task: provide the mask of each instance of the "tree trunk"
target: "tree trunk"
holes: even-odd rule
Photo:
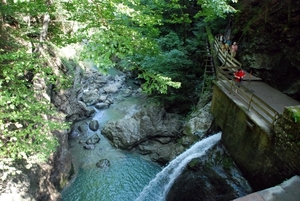
[[[40,52],[40,51],[43,47],[43,44],[46,39],[48,31],[48,29],[50,21],[50,16],[49,14],[45,14],[44,16],[42,30],[40,34],[39,44],[34,51],[35,53]]]

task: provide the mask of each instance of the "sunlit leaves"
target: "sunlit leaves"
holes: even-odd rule
[[[158,29],[153,26],[160,23],[160,15],[149,9],[147,5],[140,4],[138,0],[124,1],[121,2],[117,0],[103,1],[95,0],[91,1],[77,0],[70,3],[66,3],[66,7],[70,12],[71,16],[69,19],[81,22],[81,27],[74,36],[80,41],[85,38],[88,42],[82,54],[83,59],[92,59],[99,68],[110,68],[113,64],[110,58],[115,57],[121,58],[125,56],[133,54],[133,52],[147,52],[150,54],[157,49],[152,39],[158,35]]]
[[[43,60],[39,60],[30,53],[27,52],[27,48],[21,48],[21,47],[13,51],[7,51],[4,53],[0,54],[0,139],[0,158],[7,158],[15,159],[34,154],[38,154],[41,159],[45,159],[58,146],[57,141],[53,136],[49,135],[49,130],[53,129],[57,129],[60,125],[45,118],[45,115],[51,116],[55,114],[51,109],[49,104],[36,99],[35,93],[32,87],[32,79],[31,75],[38,73],[42,76],[49,80],[55,77],[50,69],[43,66]]]
[[[168,88],[170,87],[179,88],[181,87],[181,83],[172,81],[171,78],[157,74],[153,74],[149,72],[147,72],[140,74],[138,77],[146,81],[143,83],[142,87],[145,92],[150,94],[154,92],[158,92],[162,94],[166,94],[168,92]]]
[[[202,9],[197,13],[195,17],[204,17],[205,22],[206,21],[210,21],[213,20],[217,18],[225,18],[228,13],[234,13],[238,11],[230,5],[230,2],[237,3],[237,0],[198,0],[198,5],[200,5]]]

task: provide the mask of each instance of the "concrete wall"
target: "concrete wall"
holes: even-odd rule
[[[211,111],[215,118],[215,124],[222,128],[222,142],[226,149],[252,186],[256,191],[271,187],[294,175],[299,174],[299,170],[300,166],[298,158],[292,160],[292,162],[289,162],[285,159],[291,150],[287,149],[284,154],[277,148],[280,143],[277,137],[278,133],[283,132],[282,126],[278,125],[277,134],[272,130],[267,130],[261,127],[257,122],[258,121],[249,117],[247,110],[244,106],[233,101],[227,94],[223,92],[221,86],[220,88],[217,83],[214,87],[212,106]],[[293,169],[290,171],[284,171],[284,170]],[[290,165],[290,163],[294,163],[294,165]]]

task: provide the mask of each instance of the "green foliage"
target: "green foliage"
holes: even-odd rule
[[[180,37],[174,31],[170,31],[168,34],[157,39],[157,42],[160,47],[162,50],[163,51],[171,51],[173,49],[180,49],[182,47],[183,43],[180,39]]]
[[[172,0],[170,1],[166,1],[161,5],[160,9],[164,16],[163,21],[164,23],[171,24],[178,24],[182,25],[189,24],[192,22],[191,17],[186,11],[189,6],[189,1],[184,2],[176,0]]]
[[[80,27],[77,32],[73,36],[73,41],[79,41],[83,39],[88,39],[88,43],[85,47],[81,57],[87,59],[92,59],[99,68],[110,68],[113,64],[112,57],[122,58],[126,56],[131,55],[135,52],[140,52],[146,54],[151,54],[157,52],[157,46],[153,39],[159,34],[158,29],[153,25],[159,25],[161,17],[159,13],[153,12],[150,8],[156,5],[154,1],[152,5],[153,6],[143,5],[137,0],[123,1],[121,2],[117,0],[105,1],[90,1],[79,0],[66,3],[65,8],[71,12],[70,20],[81,22]]]
[[[292,108],[287,108],[291,115],[294,120],[295,123],[298,123],[300,120],[300,109],[296,107],[290,107]]]
[[[229,3],[230,1],[234,3],[237,3],[237,0],[217,0],[219,1],[213,0],[198,0],[198,5],[202,6],[201,7],[201,9],[195,16],[196,18],[200,17],[204,17],[204,21],[210,21],[214,20],[218,18],[225,18],[227,14],[231,13],[235,13],[238,11],[232,7]]]
[[[44,67],[30,54],[26,53],[26,49],[19,48],[17,51],[4,53],[0,55],[0,110],[0,157],[8,157],[14,159],[26,158],[33,154],[38,154],[40,159],[45,159],[58,146],[57,141],[53,136],[49,135],[49,131],[63,127],[55,122],[50,121],[47,117],[53,116],[56,113],[51,108],[48,102],[37,99],[36,91],[33,90],[33,83],[26,78],[26,72],[34,74],[39,73],[41,78],[43,77],[49,80],[56,78],[45,73],[52,70]]]
[[[184,49],[182,46],[182,42],[177,35],[173,31],[171,33],[156,40],[161,47],[165,51],[161,51],[158,55],[151,56],[151,55],[145,56],[147,55],[137,54],[124,60],[119,64],[124,68],[136,69],[139,73],[138,79],[139,78],[145,81],[142,86],[145,92],[150,94],[156,92],[164,94],[168,93],[168,88],[172,87],[177,89],[181,87],[181,83],[171,80],[182,80],[182,71],[188,69],[192,64],[192,62],[188,56],[184,51],[179,49]],[[177,47],[178,49],[172,49]]]
[[[39,153],[43,159],[57,146],[57,141],[49,135],[49,131],[64,127],[46,118],[53,116],[55,112],[48,101],[39,98],[34,84],[38,80],[32,80],[38,76],[53,84],[59,83],[66,88],[70,86],[71,77],[57,77],[47,65],[49,58],[45,58],[45,54],[35,51],[39,47],[47,46],[46,41],[41,41],[40,37],[43,15],[47,13],[51,16],[47,38],[58,45],[81,42],[84,38],[88,40],[81,54],[82,58],[92,60],[98,67],[106,70],[114,64],[114,58],[123,59],[122,66],[139,72],[139,78],[143,80],[143,89],[148,93],[177,94],[169,88],[177,89],[185,85],[184,91],[189,85],[185,78],[194,66],[192,51],[196,52],[199,41],[191,40],[183,40],[181,36],[187,36],[187,25],[191,23],[192,16],[185,12],[191,2],[183,2],[176,0],[169,1],[109,0],[105,1],[93,0],[56,1],[51,4],[41,0],[31,1],[20,0],[16,1],[8,0],[6,4],[0,2],[0,13],[3,20],[0,25],[0,134],[0,158],[6,158],[17,159],[21,158],[25,159],[30,155]],[[203,17],[207,20],[215,19],[215,17],[224,17],[226,13],[235,12],[233,8],[227,4],[227,0],[218,1],[206,0],[199,0],[198,2],[202,9],[196,17]],[[173,32],[169,32],[164,36],[159,37],[162,22],[183,25],[186,32],[181,35],[177,35]],[[4,24],[14,27],[12,32],[8,28],[4,29]]]
[[[150,94],[154,92],[154,91],[158,91],[159,93],[166,94],[168,90],[168,86],[170,86],[176,88],[180,88],[181,84],[180,82],[175,82],[171,80],[171,78],[157,74],[152,74],[147,72],[142,74],[141,74],[137,77],[145,80],[145,82],[142,87],[145,92]]]
[[[7,165],[4,165],[8,171],[12,170],[9,166],[10,162],[15,160],[24,159],[28,162],[35,162],[39,160],[46,160],[49,155],[55,150],[58,145],[58,140],[49,132],[58,129],[65,129],[68,125],[52,120],[52,117],[57,115],[55,109],[51,105],[49,100],[45,97],[46,93],[43,89],[48,84],[55,84],[59,81],[61,85],[65,87],[69,86],[70,77],[59,77],[54,74],[52,68],[48,66],[49,58],[45,53],[41,54],[33,52],[37,46],[42,45],[39,37],[40,33],[40,29],[43,25],[40,20],[44,14],[53,12],[53,5],[48,5],[43,1],[37,1],[9,1],[5,4],[0,3],[0,11],[5,27],[1,23],[0,32],[0,132],[0,159]],[[36,157],[35,161],[31,161],[31,157]],[[32,21],[25,20],[26,17]],[[46,83],[41,83],[44,79]]]

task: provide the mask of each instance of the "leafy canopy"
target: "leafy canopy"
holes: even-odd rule
[[[187,24],[191,23],[190,15],[183,11],[188,7],[183,2],[176,0],[167,1],[149,0],[128,0],[124,1],[114,0],[107,0],[103,1],[93,0],[75,0],[64,3],[64,9],[68,10],[69,15],[68,20],[79,22],[78,28],[71,36],[69,41],[75,41],[88,40],[87,46],[85,45],[81,55],[85,59],[92,60],[97,67],[106,70],[114,65],[114,58],[121,59],[138,54],[138,58],[143,57],[151,57],[160,60],[159,55],[163,55],[160,45],[156,39],[159,36],[163,23],[178,23]],[[144,91],[152,93],[155,88],[161,93],[166,93],[169,86],[179,88],[181,83],[172,80],[174,79],[158,72],[151,68],[144,68],[141,70],[138,62],[131,59],[129,63],[131,63],[130,70],[136,70],[140,73],[139,78],[145,79],[146,83],[143,87]],[[217,1],[211,0],[198,0],[198,4],[201,4],[201,9],[196,17],[205,17],[206,21],[219,17],[224,17],[226,13],[235,12],[234,8],[228,5],[229,0],[221,0]],[[170,13],[170,9],[176,12]],[[171,14],[171,17],[166,16]],[[127,63],[126,67],[130,66]]]
[[[206,21],[210,21],[214,20],[218,18],[225,18],[228,13],[235,13],[238,11],[228,3],[232,2],[237,4],[238,0],[237,0],[198,0],[197,4],[201,6],[201,10],[195,15],[196,19],[198,17],[204,17],[205,22]]]
[[[48,59],[37,52],[33,51],[42,43],[39,36],[42,24],[38,23],[45,13],[49,13],[53,11],[53,7],[47,4],[43,1],[38,0],[36,1],[8,1],[4,4],[2,1],[0,4],[0,13],[2,17],[0,21],[0,157],[2,161],[21,159],[27,159],[33,155],[37,156],[39,160],[44,160],[55,150],[58,145],[56,138],[49,132],[53,130],[65,128],[65,125],[48,119],[56,115],[55,109],[51,106],[50,101],[44,98],[42,93],[38,88],[42,85],[41,81],[44,80],[49,83],[55,83],[58,78],[53,72],[53,69],[48,64]]]
[[[48,131],[58,128],[56,123],[45,118],[55,115],[50,103],[37,97],[33,79],[38,75],[50,83],[56,83],[59,79],[54,73],[45,55],[35,51],[39,47],[47,47],[51,41],[58,45],[80,42],[86,38],[88,42],[82,53],[82,58],[92,60],[98,67],[106,70],[114,65],[114,58],[123,59],[127,63],[123,67],[138,71],[139,77],[145,81],[143,87],[146,92],[151,93],[155,92],[166,93],[170,87],[179,88],[181,84],[182,73],[190,67],[191,61],[188,57],[188,52],[182,48],[182,42],[172,33],[163,37],[159,37],[165,23],[180,23],[184,25],[190,24],[192,17],[200,17],[206,20],[211,20],[217,17],[223,17],[228,13],[236,11],[229,5],[230,0],[198,0],[201,9],[196,16],[192,16],[184,11],[191,1],[167,0],[169,1],[153,0],[82,0],[45,2],[44,0],[9,0],[0,2],[0,129],[0,158],[8,157],[13,159],[24,158],[30,155],[39,153],[45,158],[50,152],[54,150],[57,143],[55,139],[47,134]],[[42,41],[40,36],[43,25],[43,18],[46,14],[50,16],[51,20],[46,41]],[[170,14],[169,9],[175,10],[174,15]]]

